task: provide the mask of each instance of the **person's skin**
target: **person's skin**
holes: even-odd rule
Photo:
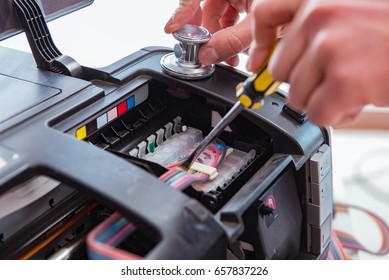
[[[199,61],[205,64],[212,64],[224,61],[233,66],[237,66],[239,62],[238,54],[244,51],[248,48],[252,41],[250,16],[247,15],[245,18],[238,22],[240,13],[248,13],[253,0],[206,0],[202,2],[199,0],[179,0],[179,5],[173,15],[167,23],[165,29],[165,33],[173,33],[186,24],[202,25],[206,28],[213,34],[209,42],[203,45],[199,52]]]
[[[253,27],[253,37],[254,41],[250,48],[250,55],[247,66],[249,71],[254,71],[261,66],[274,44],[277,28],[282,25],[288,24],[288,29],[274,51],[269,64],[269,69],[274,79],[290,83],[289,101],[291,105],[298,109],[305,110],[310,121],[319,125],[338,126],[358,114],[365,105],[389,106],[389,2],[385,0],[258,0],[252,5]]]

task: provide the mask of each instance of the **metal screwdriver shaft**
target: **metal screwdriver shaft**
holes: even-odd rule
[[[208,145],[212,143],[219,135],[232,121],[232,120],[236,118],[244,108],[240,101],[238,101],[217,124],[211,131],[203,140],[191,154],[180,166],[183,170],[189,170],[191,165],[192,165],[205,149]]]

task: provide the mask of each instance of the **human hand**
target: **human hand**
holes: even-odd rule
[[[248,15],[238,23],[240,13],[249,12],[250,7],[253,0],[206,0],[200,5],[201,0],[179,0],[179,6],[166,24],[165,29],[165,33],[173,33],[186,24],[201,25],[208,29],[213,35],[209,41],[200,48],[199,55],[200,62],[207,64],[212,64],[224,61],[233,66],[237,66],[239,62],[238,54],[246,50],[249,46],[252,40],[251,33],[251,23]]]
[[[247,66],[248,70],[253,71],[260,67],[275,42],[276,30],[280,25],[288,24],[288,30],[278,44],[269,63],[269,69],[274,79],[290,83],[289,102],[293,107],[306,111],[310,121],[319,125],[328,125],[335,126],[347,121],[357,115],[365,105],[389,106],[389,80],[387,76],[389,72],[389,3],[385,0],[260,0],[253,4],[252,13],[254,25],[253,32],[254,41],[250,49],[250,56]]]

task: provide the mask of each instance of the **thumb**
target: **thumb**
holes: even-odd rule
[[[250,22],[250,16],[246,16],[241,22],[234,26],[223,29],[213,34],[211,38],[207,43],[202,46],[199,52],[199,60],[204,64],[212,64],[221,62],[233,57],[247,49],[250,45],[252,38]]]

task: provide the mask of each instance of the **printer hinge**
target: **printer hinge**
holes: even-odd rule
[[[120,80],[108,73],[102,70],[83,66],[69,56],[63,54],[58,50],[53,41],[41,8],[35,0],[13,0],[14,6],[21,26],[25,31],[30,47],[38,68],[62,74],[87,80],[101,79],[113,83],[121,83]]]
[[[48,28],[41,9],[35,0],[14,0],[14,4],[21,26],[24,28],[27,38],[38,68],[48,70],[54,72],[76,77],[82,77],[82,66],[77,63],[74,59],[61,53],[57,48],[54,43]]]

